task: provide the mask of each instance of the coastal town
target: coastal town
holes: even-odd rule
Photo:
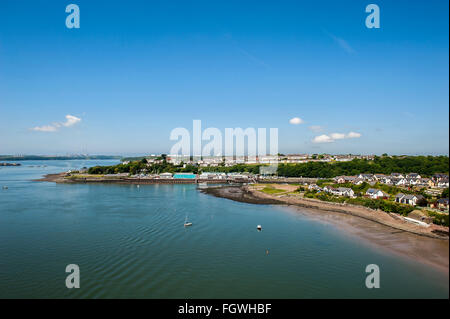
[[[357,155],[347,154],[343,155],[321,154],[287,154],[252,156],[190,156],[173,154],[166,156],[167,163],[168,162],[174,165],[186,164],[187,165],[197,165],[200,167],[207,167],[232,166],[238,164],[294,164],[312,162],[348,162],[357,159],[373,160],[376,155]],[[162,163],[162,154],[152,154],[145,157],[149,163]],[[127,160],[123,162],[126,164],[131,161]]]

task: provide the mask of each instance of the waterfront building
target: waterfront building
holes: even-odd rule
[[[196,174],[192,173],[175,173],[173,176],[174,179],[194,179],[198,176]]]

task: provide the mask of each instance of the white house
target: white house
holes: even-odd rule
[[[420,183],[420,179],[411,178],[407,178],[407,183],[405,184],[413,186],[414,185],[418,185]]]
[[[338,189],[337,187],[337,195],[342,196],[354,197],[354,191],[350,188],[343,187],[339,187]]]
[[[374,181],[375,179],[375,178],[373,174],[360,174],[359,173],[358,178],[368,181]]]
[[[406,178],[411,179],[420,179],[421,177],[419,174],[415,173],[409,173],[411,174],[407,174]]]
[[[389,176],[383,176],[385,177],[381,177],[379,178],[379,182],[381,182],[381,183],[389,185],[393,183],[392,180],[393,179]]]
[[[226,173],[220,172],[204,172],[198,177],[201,179],[226,179],[227,175]]]
[[[354,191],[350,188],[341,187],[337,188],[334,188],[330,186],[325,186],[323,190],[328,193],[338,196],[343,196],[354,197]]]
[[[370,188],[366,191],[365,195],[373,199],[376,199],[385,197],[389,197],[389,195],[380,190],[371,188]]]
[[[338,176],[334,178],[334,180],[335,182],[340,184],[349,182],[349,183],[353,182],[356,178],[355,176]]]
[[[308,190],[311,190],[322,191],[322,188],[315,184],[311,184],[308,186]]]
[[[407,184],[407,179],[405,178],[393,178],[392,180],[392,184],[396,186],[403,186]]]
[[[447,179],[442,179],[438,181],[437,186],[440,188],[448,188],[449,186],[449,180]]]
[[[406,195],[402,193],[400,193],[396,195],[395,200],[398,203],[406,204],[414,206],[417,205],[418,201],[422,200],[424,197],[421,195]]]
[[[364,181],[364,180],[360,178],[356,178],[352,183],[355,185],[361,185]]]
[[[173,175],[171,174],[173,173],[166,172],[164,173],[159,174],[159,177],[163,179],[171,179]]]
[[[323,188],[323,192],[324,191],[328,193],[335,194],[337,190],[334,188],[330,186],[326,186]]]

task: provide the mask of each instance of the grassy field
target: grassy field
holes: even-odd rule
[[[275,194],[282,193],[286,192],[286,190],[278,189],[271,186],[268,186],[264,187],[261,191],[267,194]]]

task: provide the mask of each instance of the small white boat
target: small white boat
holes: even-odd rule
[[[2,189],[6,189],[5,190],[9,188],[7,186],[3,186]]]
[[[184,227],[192,226],[192,223],[187,221],[187,215],[185,219]]]
[[[262,230],[262,226],[261,225],[257,225],[257,228],[258,230]]]

